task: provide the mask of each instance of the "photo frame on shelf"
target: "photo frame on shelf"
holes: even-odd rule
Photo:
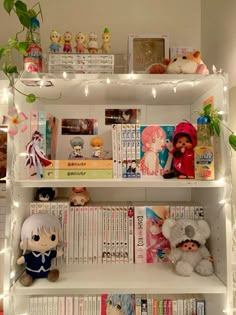
[[[128,41],[129,65],[129,73],[145,73],[147,67],[154,63],[162,62],[164,58],[169,58],[169,34],[130,34]]]

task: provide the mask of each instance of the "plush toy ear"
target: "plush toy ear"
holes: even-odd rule
[[[200,236],[201,234],[205,239],[205,240],[209,238],[210,234],[210,228],[208,224],[205,220],[198,220],[197,222],[199,229]]]
[[[170,237],[170,232],[173,227],[175,224],[176,223],[175,220],[171,219],[166,219],[163,224],[162,228],[162,232],[166,239],[167,238],[169,241]]]

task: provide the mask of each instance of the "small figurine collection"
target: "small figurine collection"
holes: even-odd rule
[[[51,53],[56,53],[60,52],[61,47],[64,54],[65,53],[72,53],[73,51],[79,54],[87,53],[92,54],[101,53],[105,54],[109,54],[111,51],[110,40],[111,42],[111,35],[108,28],[105,27],[102,34],[101,39],[101,44],[99,44],[98,36],[95,32],[91,32],[87,35],[82,32],[78,32],[74,38],[70,31],[66,31],[62,36],[57,30],[53,30],[50,35],[51,43],[49,47]],[[75,42],[75,46],[73,46],[73,41]]]

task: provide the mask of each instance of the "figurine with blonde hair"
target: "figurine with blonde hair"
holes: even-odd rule
[[[68,31],[66,31],[63,36],[64,45],[63,50],[63,52],[71,53],[72,51],[72,44],[71,46],[72,38],[72,33]]]
[[[74,47],[77,53],[84,53],[86,46],[86,35],[84,33],[80,32],[75,36],[75,38],[76,46]]]
[[[50,35],[50,37],[51,43],[49,47],[51,52],[55,52],[53,53],[59,52],[60,46],[61,37],[60,33],[55,30],[53,30]]]
[[[103,139],[99,136],[95,136],[91,139],[90,144],[93,150],[92,157],[95,158],[103,158],[104,152],[102,150],[104,143]]]
[[[111,39],[110,33],[108,28],[106,27],[103,32],[102,37],[102,42],[103,42],[101,47],[102,53],[110,53],[111,48],[110,43],[110,37]]]

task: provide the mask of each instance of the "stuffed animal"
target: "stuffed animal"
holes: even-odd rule
[[[201,55],[200,51],[197,51],[193,52],[188,52],[184,54],[178,55],[174,57],[170,60],[166,59],[161,63],[152,64],[146,69],[146,73],[153,74],[165,74],[163,73],[172,74],[181,74],[179,73],[188,74],[209,74],[209,71],[206,66],[201,59]]]
[[[195,128],[191,123],[187,122],[180,122],[175,128],[173,135],[173,150],[168,152],[173,155],[173,165],[174,171],[166,171],[163,175],[164,178],[172,178],[176,176],[181,179],[190,178],[194,178],[194,148],[197,143],[197,132]]]
[[[87,192],[86,187],[73,187],[69,198],[70,200],[70,205],[75,206],[83,206],[88,203],[89,203],[90,199],[90,197],[88,191]]]
[[[205,245],[206,241],[210,235],[210,229],[208,223],[204,220],[196,220],[182,219],[176,220],[170,219],[166,219],[163,224],[162,228],[162,232],[165,237],[170,241],[171,247],[170,259],[172,260],[175,265],[176,273],[182,276],[190,276],[192,273],[194,271],[201,275],[206,276],[210,276],[213,272],[213,260],[208,250]]]
[[[17,259],[17,264],[26,264],[26,273],[21,276],[20,283],[24,286],[30,286],[36,278],[46,278],[50,281],[55,282],[59,277],[59,269],[51,269],[51,260],[62,255],[62,249],[56,246],[60,244],[62,239],[61,226],[58,218],[52,215],[44,213],[36,213],[36,214],[29,216],[24,222],[21,229],[21,238],[20,247],[23,251],[23,255]]]
[[[50,187],[42,187],[37,189],[35,199],[38,201],[45,202],[52,201],[54,199],[55,195],[55,190],[54,190]]]

